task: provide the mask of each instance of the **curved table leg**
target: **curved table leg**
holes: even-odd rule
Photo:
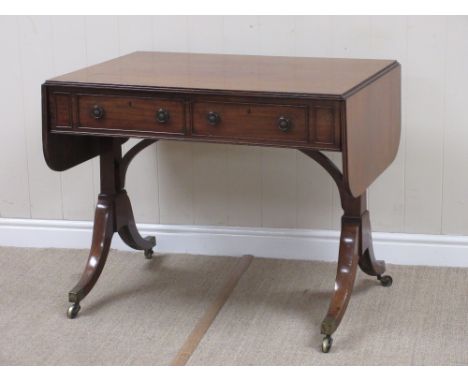
[[[136,145],[122,158],[121,144],[124,142],[120,139],[103,138],[101,142],[100,169],[101,191],[98,200],[95,216],[91,249],[85,269],[78,283],[69,293],[69,300],[72,304],[69,308],[67,314],[69,318],[75,318],[80,310],[80,302],[92,289],[96,283],[104,267],[109,250],[113,234],[117,231],[126,244],[135,249],[145,249],[145,257],[151,258],[156,241],[154,237],[142,238],[137,229],[129,198],[124,188],[126,172],[131,161],[140,151],[155,141],[151,140],[143,140]]]
[[[367,209],[367,199],[365,191],[361,196],[354,198],[345,185],[343,174],[330,159],[318,151],[300,150],[319,164],[331,175],[337,186],[340,194],[341,204],[344,211],[342,222],[338,266],[334,292],[327,315],[322,323],[321,331],[325,336],[322,343],[322,352],[328,352],[332,344],[331,335],[336,331],[346,310],[352,291],[358,265],[366,273],[372,276],[376,276],[383,286],[389,286],[393,283],[391,276],[383,276],[385,268],[385,262],[375,260],[373,251],[369,213]]]
[[[134,249],[143,250],[146,258],[151,260],[153,252],[152,248],[156,245],[156,239],[154,236],[150,236],[143,238],[138,231],[135,222],[130,200],[125,190],[122,190],[116,199],[117,223],[117,231],[122,240],[129,246]]]
[[[156,238],[153,236],[149,236],[144,238],[140,235],[136,226],[134,216],[129,198],[124,188],[128,168],[133,159],[144,149],[157,141],[158,140],[147,139],[143,139],[134,146],[121,158],[119,167],[120,185],[121,189],[116,199],[117,223],[117,231],[122,240],[129,246],[134,249],[140,250],[144,250],[145,259],[151,259],[153,254],[153,248],[156,244]]]
[[[390,286],[393,281],[390,275],[383,276],[386,268],[384,261],[379,261],[375,259],[372,242],[370,219],[368,211],[365,211],[361,217],[361,245],[359,263],[360,269],[367,274],[372,276],[376,276],[383,286]]]
[[[358,259],[360,223],[358,219],[350,219],[343,217],[342,222],[338,264],[334,291],[327,314],[321,325],[321,333],[325,335],[322,345],[322,351],[327,352],[330,350],[332,342],[331,336],[338,327],[343,317],[350,299],[356,275]]]
[[[91,248],[84,272],[76,285],[69,293],[69,300],[72,304],[69,308],[67,314],[69,318],[75,318],[80,310],[80,302],[93,288],[99,277],[105,264],[109,250],[114,230],[113,228],[114,216],[113,198],[108,197],[100,194],[96,208]]]

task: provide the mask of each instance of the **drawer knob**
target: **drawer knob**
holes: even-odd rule
[[[162,108],[158,110],[156,114],[156,118],[159,123],[167,123],[169,120],[170,116],[168,111]]]
[[[102,107],[98,105],[94,105],[92,111],[91,110],[91,115],[97,120],[103,118],[105,113],[103,108]]]
[[[210,125],[216,125],[219,123],[220,119],[220,117],[218,113],[209,111],[207,115],[207,120]]]
[[[286,132],[290,130],[291,126],[291,122],[289,118],[282,116],[278,119],[278,127],[281,131]]]

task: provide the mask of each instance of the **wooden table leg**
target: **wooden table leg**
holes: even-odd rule
[[[153,254],[152,248],[156,245],[156,238],[153,236],[149,236],[144,238],[138,233],[130,200],[126,191],[123,189],[125,184],[127,170],[132,160],[145,148],[156,142],[157,140],[144,139],[131,148],[120,161],[119,171],[120,179],[120,185],[121,189],[117,198],[116,199],[116,229],[119,235],[124,242],[133,249],[144,250],[144,254],[147,259],[151,259]]]
[[[154,236],[151,236],[144,238],[140,235],[136,226],[130,200],[125,190],[122,190],[118,195],[116,199],[116,209],[118,213],[116,217],[117,223],[117,231],[122,240],[129,246],[134,249],[143,250],[146,258],[151,260],[153,252],[152,248],[156,245],[156,240]]]
[[[374,256],[371,233],[371,229],[369,212],[365,211],[361,218],[361,243],[359,265],[362,271],[371,276],[376,276],[383,286],[391,286],[393,281],[390,275],[382,275],[385,271],[385,261],[377,261]]]
[[[114,207],[113,198],[105,195],[99,195],[98,202],[96,208],[91,248],[84,272],[77,284],[69,293],[69,300],[72,304],[69,308],[67,314],[69,318],[75,318],[80,310],[80,302],[93,288],[99,277],[105,264],[110,247],[111,241],[114,231],[113,227],[114,215]]]
[[[332,296],[327,314],[321,325],[321,333],[325,335],[322,344],[322,350],[327,353],[330,349],[332,344],[332,335],[338,327],[344,315],[351,296],[356,275],[358,260],[359,236],[359,220],[350,218],[342,217],[341,234],[339,248],[339,254],[334,292]]]
[[[145,250],[145,257],[151,258],[153,248],[156,244],[155,237],[142,238],[138,231],[136,226],[130,201],[124,187],[126,171],[131,160],[144,148],[155,141],[142,141],[129,151],[127,155],[122,158],[121,143],[118,139],[103,139],[101,143],[100,169],[101,189],[96,208],[91,248],[83,274],[77,284],[69,293],[69,300],[72,304],[69,308],[67,314],[69,318],[75,318],[80,310],[80,302],[92,289],[96,283],[104,267],[113,235],[116,231],[131,248]]]
[[[334,290],[327,314],[321,325],[321,332],[324,336],[322,343],[322,350],[325,354],[330,351],[333,341],[331,335],[336,331],[344,315],[352,293],[358,265],[365,273],[377,277],[383,286],[390,286],[393,280],[389,275],[383,276],[386,264],[382,261],[376,261],[373,251],[369,213],[367,209],[367,197],[365,193],[355,199],[345,186],[343,176],[339,169],[324,155],[318,151],[300,150],[305,154],[312,158],[324,168],[332,177],[337,185],[340,195],[341,203],[344,213],[342,219],[338,264]]]

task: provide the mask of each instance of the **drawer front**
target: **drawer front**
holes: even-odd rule
[[[193,117],[192,136],[198,136],[238,140],[284,142],[307,142],[308,137],[307,118],[307,106],[262,104],[248,103],[194,102],[193,107]]]
[[[182,135],[185,131],[185,109],[183,101],[154,98],[111,96],[83,95],[77,95],[78,122],[78,129],[94,129],[117,130],[136,132],[140,131]]]

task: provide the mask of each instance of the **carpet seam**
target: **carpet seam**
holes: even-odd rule
[[[184,342],[177,354],[171,362],[170,366],[185,366],[203,338],[206,333],[209,329],[217,316],[231,295],[243,275],[249,267],[254,257],[251,255],[245,255],[240,258],[235,267],[228,277],[226,282],[218,293],[214,300],[205,311],[203,315],[198,321]]]

